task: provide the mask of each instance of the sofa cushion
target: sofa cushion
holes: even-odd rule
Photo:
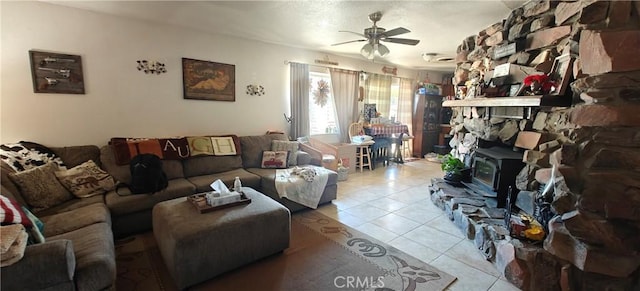
[[[262,154],[261,168],[285,169],[288,168],[288,163],[289,151],[263,151]]]
[[[76,290],[104,290],[112,287],[116,277],[116,269],[114,245],[113,236],[110,225],[106,223],[95,223],[72,231],[48,238],[49,241],[61,239],[67,239],[72,241],[76,264],[74,277],[76,285]]]
[[[50,237],[76,230],[95,223],[106,223],[111,226],[111,218],[110,213],[105,204],[99,203],[95,203],[90,205],[85,206],[69,211],[63,212],[48,216],[45,216],[41,218],[46,227],[44,229],[44,237]]]
[[[81,164],[70,169],[65,170],[55,171],[55,175],[62,184],[78,198],[84,198],[105,193],[107,191],[114,189],[115,183],[113,177],[103,170],[98,167],[93,160],[89,160]]]
[[[262,152],[266,150],[271,150],[271,144],[273,140],[287,140],[286,136],[282,134],[267,134],[269,135],[251,136],[241,136],[240,141],[242,149],[242,162],[244,168],[260,168],[262,160]]]
[[[240,156],[200,156],[186,159],[183,161],[184,175],[186,177],[191,177],[219,173],[242,168],[242,161]]]
[[[67,168],[71,168],[81,164],[89,160],[94,161],[99,167],[101,166],[100,159],[100,151],[98,147],[94,145],[85,145],[81,146],[57,147],[51,147],[51,150],[62,159]]]
[[[54,163],[48,163],[46,165],[20,172],[10,174],[9,176],[19,187],[24,198],[29,206],[36,212],[58,205],[73,198],[72,194],[59,182],[54,173],[59,167]]]
[[[256,189],[260,189],[260,177],[245,170],[240,168],[233,170],[220,173],[190,177],[187,178],[188,181],[192,183],[196,186],[196,193],[204,192],[208,191],[212,191],[210,184],[219,179],[230,189],[232,188],[235,177],[239,177],[242,183],[242,187],[250,187]]]
[[[42,217],[62,212],[70,211],[79,208],[94,204],[104,204],[104,195],[97,195],[86,198],[74,198],[61,204],[47,209],[42,211],[38,212],[38,216]]]
[[[167,188],[159,192],[152,194],[141,194],[121,196],[114,191],[108,192],[105,197],[106,203],[111,212],[112,215],[121,215],[139,211],[152,209],[154,205],[159,202],[176,198],[190,195],[195,193],[196,187],[184,178],[171,179]],[[120,188],[118,191],[125,194],[130,190],[127,188]]]
[[[102,147],[100,150],[100,159],[105,170],[119,182],[127,183],[131,183],[131,175],[129,165],[118,165],[113,151],[112,147],[107,145]],[[162,167],[168,179],[184,178],[182,162],[178,160],[162,160]]]
[[[289,141],[273,140],[271,150],[276,151],[289,151],[288,163],[288,167],[295,166],[299,163],[297,163],[299,148],[299,142],[295,141]]]

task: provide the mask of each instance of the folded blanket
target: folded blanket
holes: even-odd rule
[[[0,226],[0,267],[8,266],[20,260],[24,255],[28,237],[23,225],[19,224],[10,224],[12,225]]]
[[[117,165],[127,165],[133,157],[139,154],[153,154],[163,159],[183,159],[201,155],[213,155],[217,156],[236,155],[241,155],[239,138],[235,135],[224,135],[220,136],[195,136],[172,138],[123,138],[117,137],[111,138],[109,143],[113,150]]]
[[[276,170],[275,186],[278,193],[281,198],[285,198],[316,210],[327,183],[330,171],[322,167],[310,166],[304,167],[297,167],[286,169],[280,169]]]

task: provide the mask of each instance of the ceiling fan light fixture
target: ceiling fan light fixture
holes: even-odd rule
[[[373,59],[374,57],[374,47],[371,43],[367,43],[362,47],[361,52],[360,50],[361,55],[368,59]]]
[[[382,57],[386,57],[389,53],[390,52],[388,48],[384,45],[382,44],[378,44],[376,50],[378,54]]]

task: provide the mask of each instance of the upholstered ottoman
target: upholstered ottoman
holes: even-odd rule
[[[207,280],[227,271],[237,268],[267,256],[280,252],[289,246],[290,230],[290,213],[288,209],[270,198],[248,187],[244,187],[243,192],[252,200],[250,204],[245,204],[201,214],[185,197],[162,202],[154,206],[152,215],[154,235],[163,259],[177,286],[182,289]]]

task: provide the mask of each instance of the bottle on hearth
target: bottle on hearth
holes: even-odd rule
[[[242,185],[239,177],[235,177],[234,186],[234,191],[239,192],[237,193],[242,193]]]

